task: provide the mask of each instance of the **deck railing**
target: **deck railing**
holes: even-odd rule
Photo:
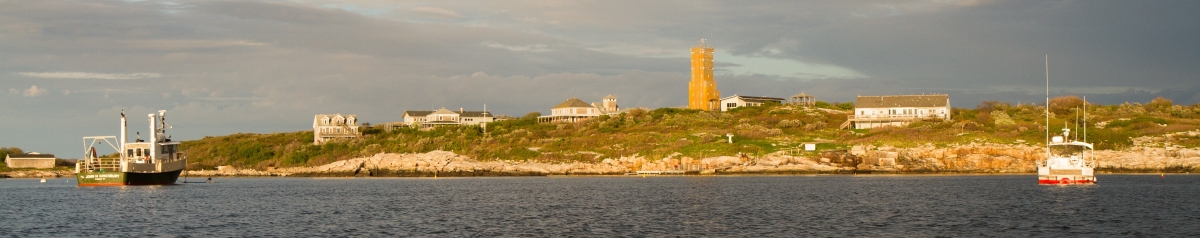
[[[98,171],[102,170],[109,171],[120,171],[121,163],[121,158],[91,158],[93,159],[88,159],[78,162],[81,164],[80,168],[84,171]]]
[[[946,114],[942,113],[937,114],[924,114],[920,115],[912,114],[903,114],[881,115],[848,115],[848,119],[853,120],[873,120],[896,119],[910,119],[914,120],[919,119],[937,119],[946,118]]]

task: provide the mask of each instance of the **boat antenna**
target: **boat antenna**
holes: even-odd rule
[[[1076,119],[1075,124],[1074,122],[1076,128],[1075,132],[1075,141],[1078,141],[1079,137],[1079,122],[1080,118],[1079,116],[1080,112],[1078,111],[1076,111]]]
[[[1046,91],[1046,104],[1045,111],[1046,123],[1045,138],[1045,142],[1047,146],[1046,154],[1046,158],[1049,159],[1050,155],[1049,142],[1050,144],[1049,133],[1050,130],[1049,125],[1049,83],[1048,58],[1048,54],[1046,54],[1045,59],[1045,63]]]
[[[1084,102],[1083,107],[1084,108],[1083,113],[1083,141],[1087,142],[1087,133],[1086,135],[1087,129],[1086,123],[1087,121],[1087,115],[1086,117],[1087,111],[1087,105],[1088,103],[1086,99],[1086,96],[1084,96],[1083,99]]]

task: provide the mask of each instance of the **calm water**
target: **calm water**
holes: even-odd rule
[[[398,178],[376,179],[312,178],[217,178],[214,184],[124,187],[76,187],[74,179],[53,179],[44,184],[32,179],[0,179],[0,236],[369,236],[745,236],[749,237],[802,236],[1092,236],[1200,237],[1200,176],[1188,175],[1109,175],[1100,177],[1101,184],[1085,186],[1036,186],[1035,176],[866,176],[826,175],[822,176],[554,177],[491,178]]]

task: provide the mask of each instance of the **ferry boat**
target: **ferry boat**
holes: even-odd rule
[[[165,123],[165,110],[161,110],[156,114],[148,114],[149,130],[149,140],[141,140],[139,131],[138,138],[133,142],[128,142],[125,112],[121,112],[121,132],[119,140],[114,136],[95,136],[83,137],[85,147],[84,158],[76,163],[76,176],[79,186],[114,186],[137,185],[168,185],[175,184],[186,163],[186,155],[178,150],[179,142],[171,141],[170,137],[165,130],[172,127]],[[118,153],[114,156],[103,156],[97,153],[96,146],[106,144]]]
[[[1046,160],[1037,162],[1038,178],[1038,184],[1091,184],[1097,182],[1094,173],[1095,164],[1093,145],[1080,140],[1072,140],[1070,136],[1070,129],[1064,128],[1061,136],[1056,135],[1052,139],[1049,135],[1049,83],[1048,54],[1046,60],[1046,123],[1047,127],[1046,136]],[[1084,139],[1086,142],[1086,96],[1083,109],[1084,115]]]
[[[1092,144],[1076,140],[1067,141],[1070,135],[1070,129],[1063,129],[1062,136],[1054,136],[1051,142],[1047,144],[1048,155],[1046,160],[1042,161],[1037,165],[1039,180],[1039,184],[1088,184],[1095,183],[1096,179],[1094,173],[1095,162],[1093,157],[1094,153]]]

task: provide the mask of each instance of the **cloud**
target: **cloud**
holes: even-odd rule
[[[82,72],[20,72],[19,74],[23,76],[42,78],[67,79],[111,79],[115,80],[130,79],[157,78],[163,76],[158,73],[139,73],[117,74],[96,73]]]
[[[496,48],[505,49],[511,51],[520,51],[541,52],[545,52],[550,51],[547,45],[541,44],[537,44],[521,46],[515,46],[507,45],[499,43],[491,42],[484,42],[483,45],[492,48]]]
[[[31,88],[24,90],[24,91],[22,95],[25,97],[33,97],[40,96],[46,94],[46,90],[44,89],[39,88],[35,85],[34,84]]]
[[[444,9],[433,7],[417,7],[410,10],[410,11],[424,14],[450,18],[460,18],[464,17],[464,16],[456,12]]]

